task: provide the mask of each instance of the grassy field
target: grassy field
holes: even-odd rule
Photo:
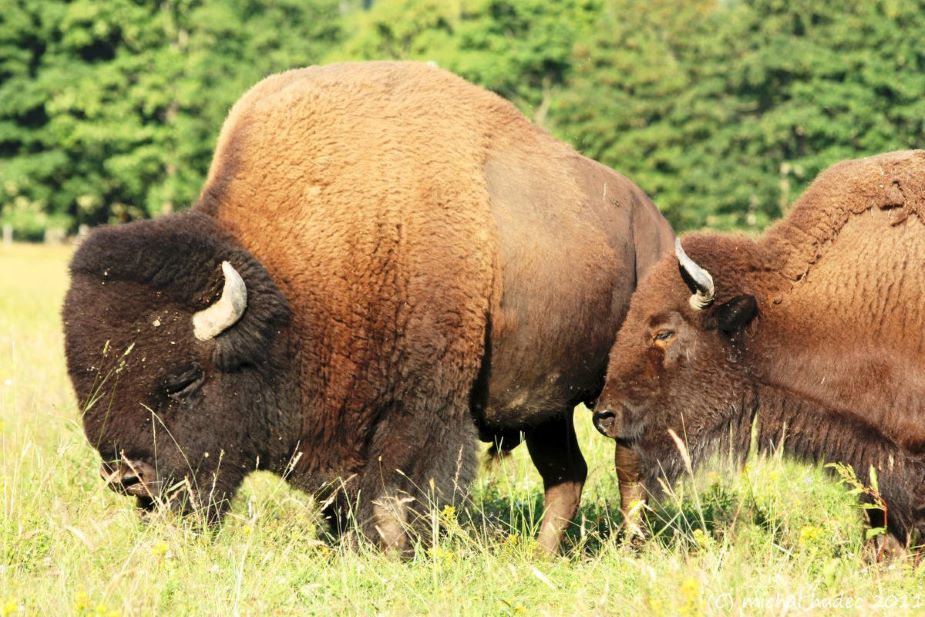
[[[328,614],[443,615],[705,615],[923,613],[925,572],[907,559],[871,566],[864,557],[860,509],[848,492],[816,468],[778,460],[753,459],[740,471],[717,467],[684,484],[648,514],[651,539],[635,549],[616,542],[617,493],[612,464],[613,444],[593,432],[587,411],[576,418],[590,472],[581,514],[564,556],[553,560],[538,557],[533,539],[541,512],[540,483],[523,450],[478,477],[471,503],[432,514],[444,529],[433,546],[419,549],[412,561],[400,563],[365,547],[351,548],[327,541],[319,528],[319,515],[311,500],[267,474],[249,478],[224,526],[203,533],[189,522],[164,515],[143,524],[129,501],[105,489],[97,474],[98,458],[84,440],[64,365],[59,309],[67,283],[68,249],[33,246],[0,247],[0,606],[0,615],[289,615]]]

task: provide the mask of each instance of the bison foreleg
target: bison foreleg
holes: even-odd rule
[[[357,484],[357,520],[364,535],[385,550],[407,557],[413,554],[415,539],[426,544],[434,540],[427,535],[431,528],[428,514],[462,498],[475,474],[476,467],[475,428],[464,403],[450,405],[434,411],[428,400],[411,402],[381,418],[367,455],[369,461]]]
[[[644,536],[641,525],[641,514],[645,499],[645,491],[641,479],[641,472],[639,454],[634,448],[617,443],[615,453],[615,464],[621,500],[620,509],[623,516],[625,529],[625,537],[630,540]]]

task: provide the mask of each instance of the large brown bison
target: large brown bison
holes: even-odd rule
[[[137,497],[146,508],[159,500],[178,508],[205,506],[217,518],[247,473],[260,467],[283,475],[296,486],[324,498],[336,523],[352,512],[362,532],[386,548],[408,549],[407,526],[423,502],[450,500],[476,473],[475,436],[514,446],[521,430],[544,482],[547,507],[539,542],[552,551],[577,508],[586,471],[572,424],[572,407],[599,396],[609,349],[638,279],[670,247],[674,236],[649,199],[631,182],[546,135],[500,98],[439,69],[416,63],[364,63],[311,68],[275,75],[259,83],[236,104],[224,125],[205,187],[191,212],[97,231],[83,244],[71,263],[72,283],[63,310],[69,371],[83,407],[85,434],[103,457],[102,474],[112,488]]]
[[[640,447],[648,488],[663,469],[671,479],[683,471],[682,460],[668,429],[687,442],[695,465],[722,444],[743,455],[747,451],[754,419],[761,448],[780,448],[798,458],[847,464],[866,482],[871,465],[878,471],[880,491],[887,504],[886,525],[895,538],[902,541],[925,528],[925,372],[925,150],[889,154],[837,164],[818,177],[785,218],[758,240],[711,234],[693,235],[678,243],[676,255],[664,257],[638,289],[611,354],[607,382],[596,409],[595,422],[601,432]],[[884,513],[877,510],[874,522],[882,526]]]

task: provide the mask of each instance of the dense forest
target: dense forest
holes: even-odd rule
[[[925,144],[925,0],[211,0],[0,0],[0,224],[11,224],[18,239],[40,239],[45,231],[153,216],[188,207],[197,197],[224,114],[247,87],[269,73],[306,65],[357,59],[405,58],[432,61],[510,99],[534,121],[583,152],[629,176],[650,194],[678,230],[702,227],[760,229],[779,216],[816,173],[836,160]]]

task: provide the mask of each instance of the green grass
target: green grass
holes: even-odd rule
[[[247,481],[223,527],[200,533],[193,523],[164,515],[142,524],[129,501],[107,490],[97,476],[97,456],[84,440],[64,365],[59,309],[66,284],[67,249],[15,245],[0,250],[0,615],[120,615],[489,614],[570,615],[829,614],[836,607],[839,614],[920,614],[925,573],[908,559],[872,566],[864,558],[860,508],[849,494],[817,468],[778,460],[752,459],[743,470],[715,467],[683,485],[649,513],[651,539],[636,549],[616,543],[618,493],[612,466],[613,443],[595,434],[585,411],[576,418],[590,470],[583,506],[564,557],[551,560],[538,557],[533,539],[541,511],[540,482],[522,448],[495,469],[481,473],[468,506],[431,514],[443,529],[431,549],[419,549],[411,562],[399,562],[364,546],[353,548],[330,543],[319,529],[319,514],[311,499],[271,476],[259,473]]]

